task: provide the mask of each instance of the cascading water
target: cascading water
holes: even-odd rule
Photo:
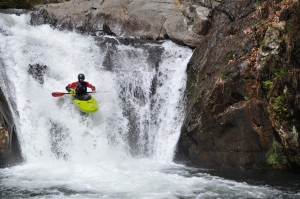
[[[189,168],[172,162],[173,155],[183,117],[184,93],[186,78],[185,72],[187,63],[192,53],[190,49],[178,46],[169,41],[148,43],[110,37],[101,37],[95,38],[70,32],[53,30],[47,25],[33,27],[29,25],[29,15],[12,15],[0,14],[0,41],[1,87],[14,111],[14,116],[22,152],[25,162],[21,165],[0,170],[0,178],[1,198],[156,198],[259,198],[285,196],[295,198],[300,195],[284,193],[278,190],[262,186],[254,186],[211,176],[198,169]],[[51,92],[62,91],[69,82],[76,81],[78,73],[84,73],[88,81],[96,86],[97,91],[94,95],[100,107],[96,114],[82,115],[75,107],[68,96],[53,99]]]

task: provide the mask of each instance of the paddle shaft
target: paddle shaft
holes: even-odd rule
[[[72,94],[74,93],[69,93],[57,92],[53,92],[52,95],[54,97],[60,97],[66,94]],[[95,93],[93,92],[85,92],[88,93]],[[85,94],[83,93],[75,93],[78,94]]]

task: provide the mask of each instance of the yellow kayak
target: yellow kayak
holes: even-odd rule
[[[98,104],[94,97],[92,95],[91,99],[87,100],[80,100],[75,98],[74,97],[73,102],[79,110],[85,113],[93,113],[97,111],[98,109]]]
[[[97,111],[98,109],[98,104],[94,97],[90,95],[84,97],[87,99],[77,99],[76,96],[75,91],[73,88],[73,92],[69,93],[57,92],[52,92],[52,96],[55,97],[60,97],[66,95],[64,94],[68,94],[72,97],[73,102],[79,110],[85,113],[93,113]],[[90,93],[89,91],[88,93]]]
[[[74,89],[70,89],[74,92],[73,93],[69,95],[73,97],[73,102],[79,110],[85,113],[93,113],[97,111],[98,109],[98,104],[94,97],[92,96],[90,96],[87,100],[83,100],[75,98],[76,94],[75,95],[75,91]]]

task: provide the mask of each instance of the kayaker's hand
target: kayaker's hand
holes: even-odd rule
[[[71,89],[67,86],[66,85],[66,89],[69,93]]]
[[[92,92],[95,93],[95,87],[96,86],[92,87]]]
[[[76,93],[75,89],[71,88],[70,90],[70,94],[75,94]]]

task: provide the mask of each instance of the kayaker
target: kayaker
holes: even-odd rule
[[[75,89],[76,93],[76,98],[82,100],[87,100],[91,99],[91,94],[90,96],[87,92],[87,87],[91,88],[94,93],[95,91],[95,86],[94,86],[88,82],[84,81],[85,77],[84,74],[80,73],[78,76],[78,82],[74,82],[65,87],[68,92],[72,92],[71,89],[71,88]]]

